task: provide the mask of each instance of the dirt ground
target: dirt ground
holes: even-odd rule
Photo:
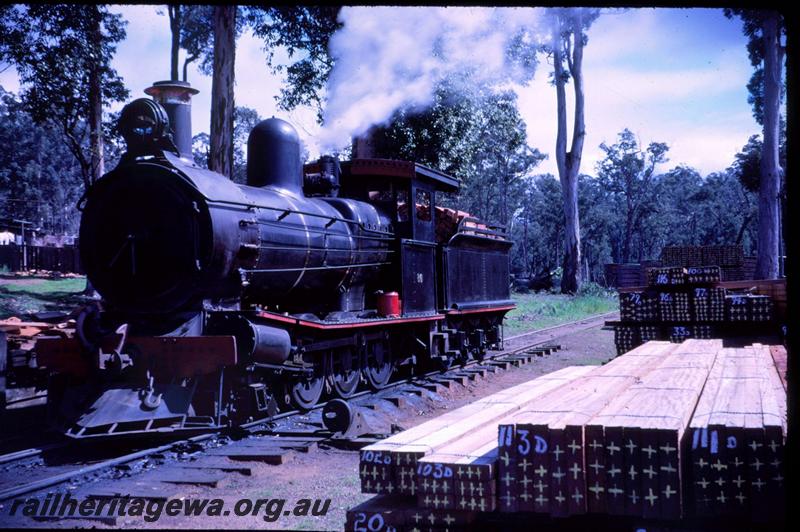
[[[215,488],[192,486],[186,488],[180,493],[183,498],[223,499],[230,514],[216,517],[171,517],[164,515],[156,521],[148,522],[142,517],[119,517],[115,528],[188,528],[326,530],[343,530],[347,509],[367,500],[371,495],[361,493],[358,472],[359,452],[319,448],[306,453],[294,453],[289,463],[278,466],[256,463],[246,463],[253,468],[251,477],[232,472]],[[446,410],[456,408],[497,391],[570,365],[598,365],[615,356],[613,332],[594,327],[556,340],[561,350],[535,360],[530,364],[488,376],[464,387],[458,386],[442,394],[442,399],[428,404],[425,410],[404,412],[401,424],[405,429],[437,416]],[[295,516],[291,511],[300,499],[331,499],[325,516]],[[285,499],[285,504],[280,510],[277,502],[265,503],[258,515],[236,516],[233,510],[237,500],[244,499]],[[30,525],[65,528],[84,527],[112,528],[108,525],[97,521],[64,520],[38,523]],[[265,520],[266,508],[277,520],[271,521]]]

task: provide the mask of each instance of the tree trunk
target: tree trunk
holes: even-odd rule
[[[757,263],[755,275],[759,279],[776,279],[779,273],[780,205],[780,183],[781,169],[779,163],[779,115],[781,82],[780,45],[778,31],[778,11],[772,11],[765,15],[762,29],[764,45],[764,125],[760,172]]]
[[[102,49],[101,14],[98,6],[93,6],[93,10],[91,38],[93,51],[96,59],[90,62],[88,66],[89,88],[88,98],[89,102],[88,119],[90,131],[90,182],[94,184],[104,173],[104,141],[102,123],[103,112],[102,85],[100,66],[100,60]]]
[[[168,12],[171,35],[171,57],[170,80],[179,80],[179,55],[180,43],[181,21],[181,11],[182,9],[180,5],[168,5]]]
[[[224,5],[215,5],[213,19],[214,33],[214,43],[210,139],[209,169],[224,174],[230,178],[233,174],[233,147],[234,85],[235,41],[235,22],[236,6]]]
[[[626,218],[624,239],[622,243],[622,251],[621,262],[624,264],[629,263],[630,259],[630,252],[631,242],[633,234],[633,225],[632,212],[629,210]]]
[[[579,12],[571,20],[570,31],[574,39],[574,49],[570,58],[568,51],[566,59],[569,63],[575,91],[575,114],[573,128],[572,144],[570,152],[566,152],[567,136],[566,99],[564,72],[562,61],[564,60],[561,37],[561,27],[560,20],[557,26],[559,31],[554,32],[553,46],[557,101],[557,125],[556,158],[561,185],[565,219],[563,270],[561,288],[561,293],[575,293],[580,288],[581,274],[580,226],[579,221],[577,184],[585,134],[584,113],[584,95],[581,70],[583,53],[582,20]]]
[[[751,220],[751,216],[747,215],[743,219],[742,223],[739,230],[738,229],[737,236],[735,242],[736,245],[741,245],[747,228]]]
[[[523,219],[524,223],[523,230],[523,237],[522,246],[523,262],[525,269],[522,273],[529,277],[531,273],[527,270],[531,267],[528,261],[529,254],[528,251],[528,236],[529,218],[529,214],[527,209],[525,209]]]

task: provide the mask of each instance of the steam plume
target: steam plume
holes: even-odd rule
[[[525,47],[537,42],[536,32],[542,10],[526,8],[425,7],[344,7],[339,18],[344,25],[331,39],[330,51],[336,62],[328,84],[324,126],[319,139],[323,148],[327,149],[347,143],[350,137],[364,133],[370,126],[386,122],[396,110],[409,107],[424,108],[431,104],[437,84],[449,76],[469,68],[475,81],[498,80],[533,75],[533,62],[521,69],[517,62],[509,60],[508,49],[512,43]]]

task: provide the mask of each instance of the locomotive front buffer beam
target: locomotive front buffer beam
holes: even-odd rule
[[[78,339],[42,338],[36,343],[37,364],[51,373],[48,403],[48,423],[67,427],[66,436],[78,439],[112,435],[130,435],[162,432],[204,430],[220,426],[222,422],[226,369],[236,367],[238,357],[234,336],[170,337],[131,337],[120,339],[120,329],[116,333],[103,339],[95,352],[84,348]],[[256,403],[268,400],[255,388],[251,388]],[[85,405],[90,407],[78,410],[68,405]]]

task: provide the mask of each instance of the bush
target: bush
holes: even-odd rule
[[[576,295],[581,296],[611,297],[615,295],[616,291],[611,289],[606,288],[594,282],[583,282]]]

